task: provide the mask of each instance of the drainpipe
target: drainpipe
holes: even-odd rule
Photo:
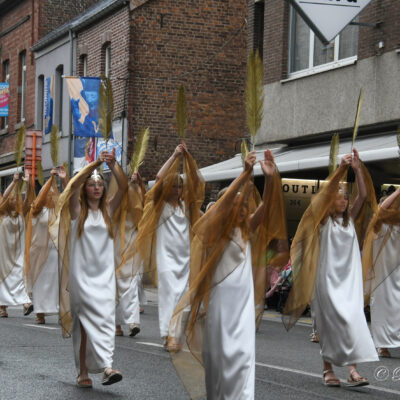
[[[71,103],[69,100],[69,131],[68,136],[69,134],[68,141],[68,165],[70,176],[74,175],[73,174],[73,142],[74,144],[73,137],[73,123],[72,116]],[[74,76],[74,51],[73,47],[74,43],[74,35],[71,28],[69,31],[70,53],[70,65],[69,76]]]

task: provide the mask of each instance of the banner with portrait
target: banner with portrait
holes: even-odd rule
[[[44,88],[44,130],[45,134],[49,134],[51,131],[53,123],[53,115],[54,93],[54,75],[46,78]]]

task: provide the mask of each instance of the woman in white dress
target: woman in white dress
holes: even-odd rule
[[[168,331],[172,315],[175,308],[188,288],[190,255],[191,228],[200,216],[200,207],[204,198],[204,186],[195,162],[187,150],[185,142],[176,147],[174,152],[157,174],[155,186],[146,195],[143,217],[139,225],[139,232],[136,242],[137,250],[140,254],[137,263],[142,261],[146,280],[156,270],[157,274],[158,296],[159,327],[164,348],[167,349],[167,343]],[[181,158],[184,166],[184,178],[180,177],[179,170]]]
[[[180,346],[188,345],[189,349],[171,348],[172,357],[177,370],[192,398],[199,398],[203,395],[201,385],[195,382],[196,366],[194,358],[204,366],[207,400],[254,399],[255,369],[255,305],[252,266],[252,255],[258,258],[262,254],[257,254],[258,242],[254,241],[256,249],[252,249],[249,240],[252,233],[260,226],[258,233],[265,245],[262,249],[264,258],[267,245],[274,239],[285,240],[279,234],[286,231],[284,219],[270,218],[272,209],[276,215],[284,216],[280,179],[275,167],[272,153],[267,151],[261,165],[265,178],[265,183],[262,202],[250,217],[249,212],[249,193],[251,189],[251,175],[256,159],[254,152],[249,153],[245,161],[245,170],[231,185],[221,198],[213,205],[194,227],[195,236],[191,248],[191,278],[190,290],[175,311],[170,330],[172,332],[181,332]],[[275,226],[271,237],[272,230],[266,225],[270,222]],[[185,311],[190,303],[190,315]]]
[[[55,218],[50,227],[51,237],[58,236],[58,249],[62,263],[60,291],[60,317],[64,336],[72,335],[76,367],[78,372],[77,387],[92,387],[92,381],[87,374],[103,372],[102,385],[108,385],[121,381],[122,375],[119,371],[112,369],[113,355],[115,344],[115,323],[116,287],[113,234],[111,220],[121,202],[125,188],[115,164],[115,153],[103,152],[97,161],[90,164],[71,180],[60,197],[56,207]],[[96,169],[105,161],[116,179],[118,187],[116,193],[109,201],[106,197],[106,191],[103,178]],[[71,230],[66,235],[63,230]]]
[[[0,205],[0,309],[0,317],[4,318],[8,317],[7,306],[23,305],[24,315],[28,315],[33,311],[33,307],[25,287],[23,272],[25,241],[25,222],[24,218],[29,209],[34,194],[30,181],[29,173],[26,171],[22,179],[26,184],[26,193],[23,205],[19,186],[19,173],[15,173],[12,182],[6,190]]]
[[[32,294],[32,298],[36,314],[36,322],[39,324],[45,324],[45,315],[59,314],[59,292],[58,255],[57,250],[49,236],[49,224],[59,194],[56,181],[56,177],[58,174],[65,189],[66,183],[66,172],[64,167],[60,167],[59,173],[56,168],[52,169],[50,178],[42,188],[32,205],[27,224],[27,231],[25,241],[25,270],[28,292]]]
[[[399,256],[400,242],[400,188],[399,188],[383,201],[376,216],[371,223],[363,249],[363,258],[364,278],[366,283],[367,294],[370,294],[371,318],[371,330],[374,343],[380,357],[392,357],[388,349],[400,347],[400,314],[399,310],[400,298],[400,260]]]
[[[367,195],[365,183],[357,151],[353,149],[354,157],[350,154],[343,156],[340,166],[325,188],[317,196],[306,211],[301,221],[292,246],[291,259],[297,264],[302,255],[312,251],[317,259],[316,271],[313,270],[312,261],[301,272],[308,273],[308,282],[315,273],[315,285],[307,285],[297,277],[288,300],[288,307],[285,307],[284,314],[289,314],[288,310],[294,297],[307,286],[313,288],[311,303],[318,331],[323,363],[323,383],[328,386],[341,386],[333,371],[332,365],[343,366],[347,365],[349,369],[349,376],[347,380],[349,386],[363,386],[369,384],[368,380],[358,374],[356,363],[377,361],[378,357],[369,331],[364,313],[363,289],[361,257],[354,221],[360,212]],[[350,208],[347,192],[339,188],[339,182],[350,164],[355,174],[357,189],[357,196]],[[312,248],[308,249],[307,242],[300,240],[307,222],[311,224],[319,223],[319,230]],[[328,208],[324,215],[316,218],[316,214],[323,212],[324,206]],[[313,208],[315,212],[312,221],[307,221]],[[307,257],[314,257],[311,253]]]
[[[143,213],[143,195],[144,191],[141,179],[139,173],[133,173],[129,182],[128,189],[121,206],[118,214],[115,219],[116,232],[115,245],[115,261],[117,269],[117,280],[118,302],[116,313],[116,336],[123,336],[123,331],[121,325],[129,325],[129,336],[134,337],[140,332],[140,311],[138,283],[140,278],[138,274],[133,273],[130,267],[132,263],[131,259],[123,258],[123,254],[130,246],[134,246],[137,234],[137,228]]]

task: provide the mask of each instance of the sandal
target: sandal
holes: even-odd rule
[[[80,375],[78,375],[76,383],[78,388],[91,388],[93,387],[93,383],[91,379],[89,378],[84,379],[80,380]]]
[[[24,304],[23,307],[23,312],[24,316],[27,316],[33,312],[34,308],[34,307],[32,303],[27,303],[29,304]]]
[[[36,315],[36,320],[35,320],[37,324],[45,324],[45,318],[44,314],[40,313],[39,313],[37,314]]]
[[[310,338],[310,342],[317,343],[319,343],[319,340],[318,333],[315,331],[311,333]]]
[[[357,371],[356,369],[352,369],[347,380],[347,385],[351,387],[357,387],[369,385],[369,381],[364,377],[360,376],[356,377],[353,376],[354,372],[358,372]]]
[[[118,382],[122,380],[122,375],[120,371],[111,369],[112,368],[108,368],[104,370],[104,372],[102,381],[102,385],[110,385]]]
[[[138,325],[134,324],[130,324],[129,327],[130,331],[129,336],[132,337],[136,336],[140,331],[140,327]]]
[[[379,348],[378,351],[378,356],[380,357],[387,358],[391,358],[391,355],[388,349],[386,348]]]
[[[7,313],[6,309],[1,309],[0,312],[0,318],[6,318],[8,317],[8,313]]]
[[[124,333],[121,327],[122,326],[118,326],[116,327],[115,336],[124,336]]]
[[[325,386],[332,387],[339,387],[340,385],[340,380],[334,375],[334,371],[332,369],[328,369],[328,370],[323,371],[323,382]],[[335,376],[332,378],[326,378],[327,373],[331,373]]]

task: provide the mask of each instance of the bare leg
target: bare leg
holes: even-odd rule
[[[323,378],[325,385],[330,386],[339,386],[340,382],[335,375],[332,366],[332,364],[324,360],[323,361]]]

